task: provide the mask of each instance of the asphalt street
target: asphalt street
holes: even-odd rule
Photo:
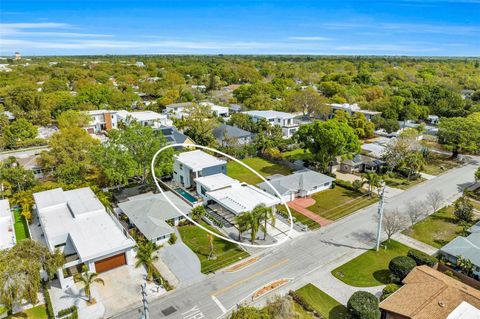
[[[353,258],[360,254],[367,249],[374,247],[375,242],[377,203],[332,224],[289,241],[279,247],[265,251],[265,256],[253,265],[234,273],[219,272],[208,276],[203,280],[187,287],[174,290],[159,299],[152,301],[149,306],[150,318],[214,319],[222,317],[224,313],[242,303],[250,301],[253,292],[272,281],[283,278],[288,278],[292,281],[288,284],[294,287],[296,282],[303,282],[308,281],[308,276],[347,256]],[[442,175],[419,184],[386,200],[385,209],[399,209],[401,213],[406,214],[406,205],[411,202],[425,199],[428,193],[434,190],[440,190],[446,200],[452,201],[461,195],[464,188],[471,186],[474,182],[474,172],[479,165],[477,157],[471,163],[449,171]],[[139,307],[114,317],[122,319],[139,318]]]

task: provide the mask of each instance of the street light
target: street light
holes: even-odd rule
[[[381,237],[382,219],[383,219],[384,203],[385,182],[382,179],[381,186],[381,190],[380,199],[378,207],[378,217],[377,234],[376,247],[376,251],[378,251],[380,246]]]

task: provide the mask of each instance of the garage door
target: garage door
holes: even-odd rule
[[[126,258],[124,253],[117,255],[95,262],[95,268],[97,273],[99,273],[104,272],[109,270],[126,264]]]

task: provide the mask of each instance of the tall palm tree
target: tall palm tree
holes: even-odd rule
[[[375,173],[371,172],[370,172],[366,174],[365,173],[364,177],[369,187],[369,196],[372,196],[373,192],[373,191],[375,188],[379,188],[381,185],[381,179],[379,175]]]
[[[195,207],[191,210],[192,219],[196,221],[196,222],[200,222],[202,218],[206,213],[206,210],[204,206],[200,205]]]
[[[250,228],[250,216],[247,216],[251,213],[250,212],[246,212],[242,214],[237,216],[236,216],[235,220],[236,222],[239,234],[238,235],[238,240],[241,241],[242,234]]]
[[[247,218],[248,218],[251,235],[251,243],[253,244],[257,238],[257,234],[259,230],[261,221],[261,215],[257,214],[252,211],[247,214]]]
[[[86,266],[82,266],[84,271],[83,273],[76,274],[74,277],[75,280],[80,282],[83,284],[86,297],[88,298],[89,303],[93,303],[93,299],[91,293],[91,285],[94,283],[98,283],[104,285],[104,283],[103,279],[99,278],[98,279],[98,274],[94,272],[89,272]]]
[[[256,215],[259,220],[264,222],[262,229],[264,236],[263,240],[267,239],[266,238],[267,232],[267,223],[269,220],[273,226],[275,223],[276,217],[275,219],[275,214],[271,208],[267,207],[263,204],[261,204],[257,206],[252,210],[252,214]]]
[[[147,273],[147,281],[151,281],[153,277],[154,269],[155,271],[154,263],[159,257],[154,254],[160,247],[153,242],[149,241],[138,245],[137,248],[137,254],[136,256],[137,260],[135,264],[137,268],[143,265],[146,269]]]

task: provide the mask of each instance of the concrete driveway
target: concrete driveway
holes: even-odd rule
[[[173,245],[168,245],[159,250],[159,255],[162,260],[179,281],[179,287],[184,287],[202,280],[206,277],[201,271],[201,265],[199,260],[195,253],[193,253],[181,240],[179,235],[177,242]]]

